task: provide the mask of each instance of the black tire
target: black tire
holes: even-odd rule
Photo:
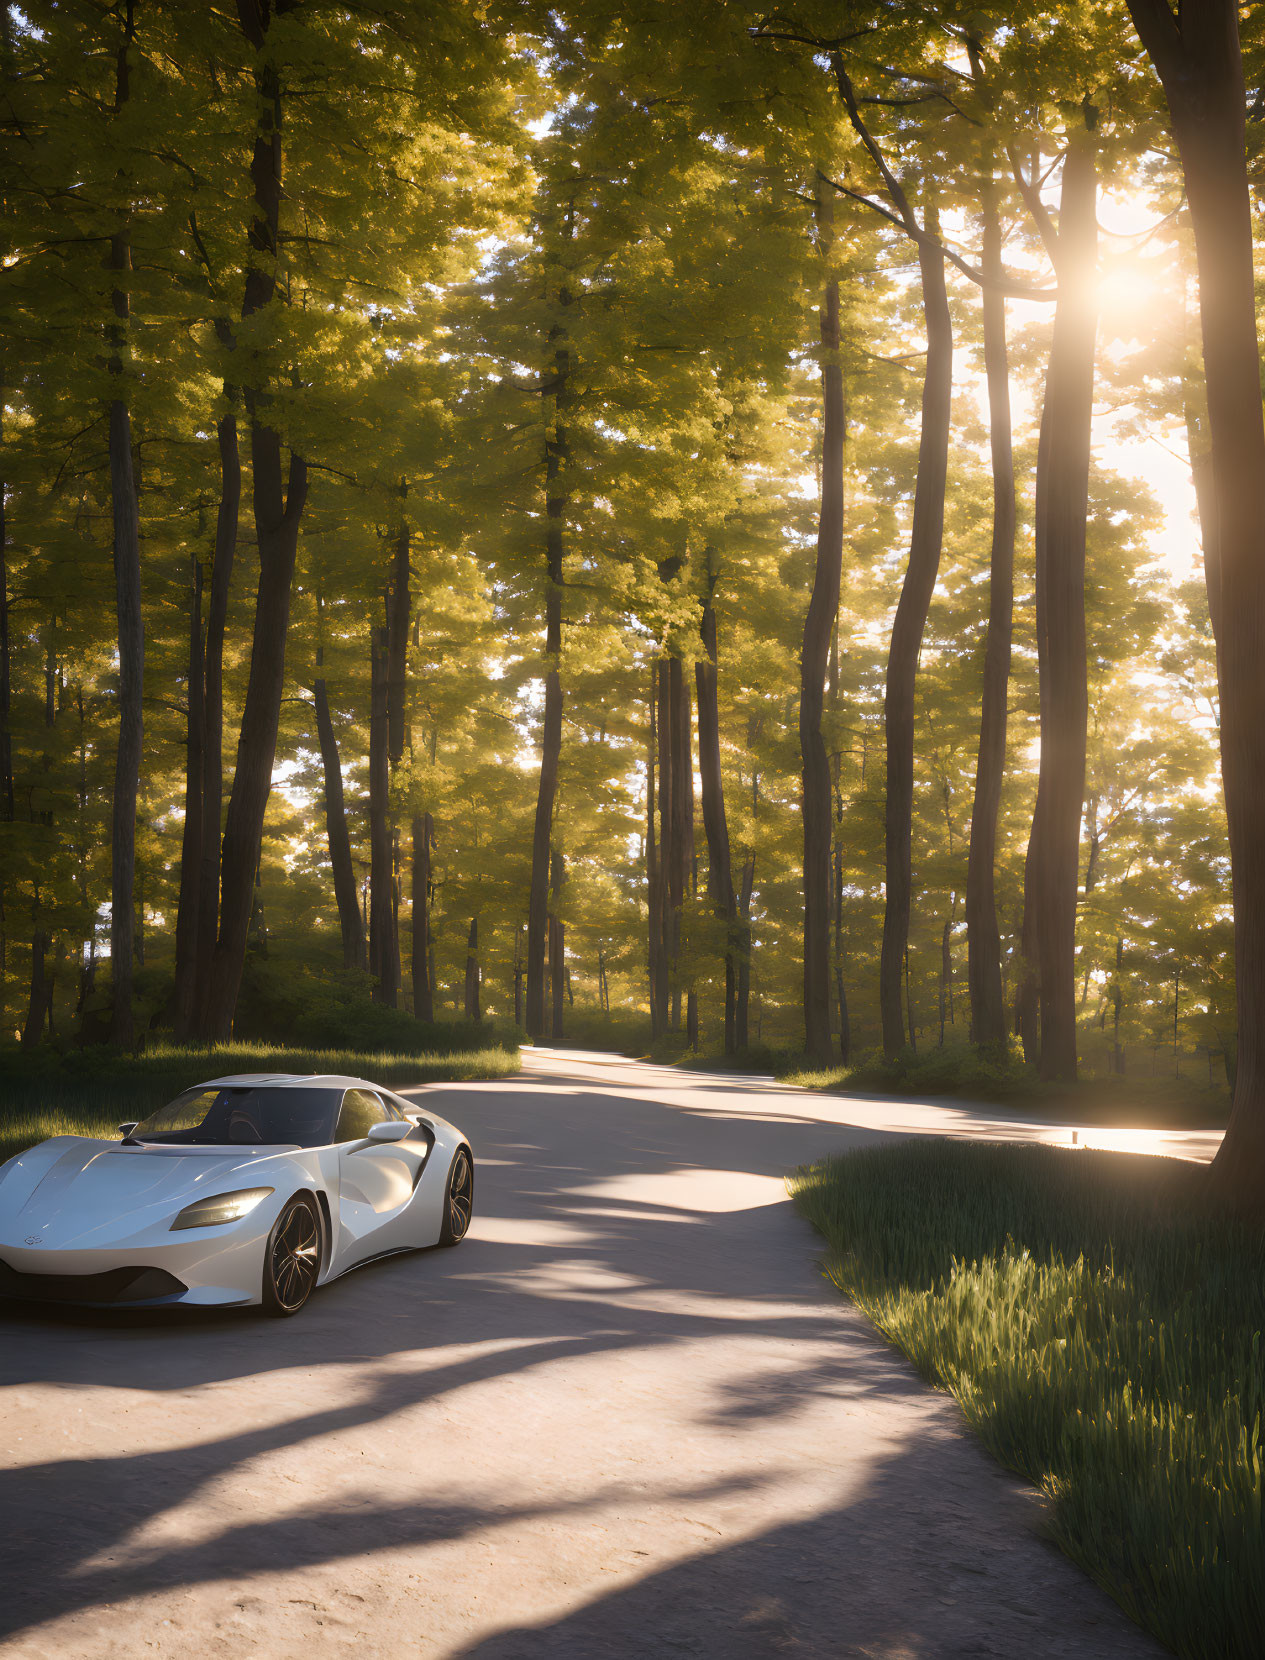
[[[474,1176],[473,1159],[469,1147],[464,1144],[458,1147],[451,1164],[446,1185],[442,1226],[439,1245],[449,1247],[459,1244],[468,1231],[473,1209]]]
[[[288,1317],[298,1313],[308,1300],[319,1276],[321,1264],[322,1227],[320,1212],[314,1199],[307,1193],[293,1197],[283,1209],[268,1239],[264,1260],[262,1301],[265,1312],[273,1317]]]

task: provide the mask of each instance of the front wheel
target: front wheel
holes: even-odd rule
[[[262,1303],[265,1311],[272,1316],[285,1317],[295,1314],[304,1306],[316,1284],[320,1269],[321,1245],[320,1219],[315,1203],[308,1194],[298,1194],[285,1206],[269,1238],[265,1254]]]
[[[473,1201],[473,1161],[469,1148],[463,1145],[455,1153],[448,1177],[441,1234],[438,1243],[442,1246],[455,1246],[464,1238],[470,1224]]]

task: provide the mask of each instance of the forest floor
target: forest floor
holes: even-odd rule
[[[1062,1135],[964,1106],[853,1099],[591,1055],[535,1050],[514,1080],[430,1086],[421,1096],[468,1131],[479,1160],[475,1226],[463,1246],[375,1264],[325,1289],[295,1321],[270,1322],[247,1312],[115,1315],[9,1306],[0,1311],[0,1366],[11,1525],[1,1538],[0,1652],[32,1660],[148,1655],[297,1657],[345,1645],[366,1659],[579,1660],[676,1653],[731,1659],[986,1656],[1131,1660],[1161,1651],[1043,1536],[1044,1500],[993,1462],[958,1414],[818,1273],[819,1240],[787,1199],[786,1174],[819,1156],[933,1129],[974,1137]],[[1168,1134],[1156,1147],[1201,1158],[1209,1144]]]

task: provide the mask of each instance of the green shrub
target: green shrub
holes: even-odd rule
[[[814,1070],[802,1057],[790,1057],[779,1072],[786,1082],[806,1088],[935,1097],[947,1095],[1002,1104],[1015,1109],[1091,1123],[1169,1126],[1224,1124],[1228,1116],[1230,1094],[1222,1082],[1209,1086],[1194,1077],[1152,1077],[1143,1075],[1084,1077],[1074,1085],[1044,1083],[1013,1046],[1000,1053],[962,1044],[916,1052],[907,1049],[892,1059],[875,1050],[858,1055],[848,1066]]]
[[[367,1077],[388,1087],[407,1088],[416,1084],[505,1077],[520,1070],[517,1046],[490,1046],[480,1049],[454,1048],[445,1053],[354,1052],[324,1048],[303,1049],[237,1043],[207,1048],[156,1044],[137,1057],[98,1047],[59,1053],[47,1047],[28,1052],[6,1047],[0,1072],[0,1160],[46,1137],[62,1134],[111,1135],[119,1122],[141,1118],[192,1085],[232,1073],[268,1072],[321,1073]]]
[[[649,1014],[630,1009],[616,1009],[609,1013],[589,1005],[568,1005],[564,1011],[564,1036],[562,1042],[567,1047],[640,1057],[649,1054],[651,1043]],[[547,1035],[540,1041],[547,1046],[551,1045],[553,1040]]]
[[[1257,1660],[1265,1627],[1265,1445],[1265,1354],[1265,1234],[1208,1215],[1201,1205],[1206,1170],[1177,1161],[1020,1146],[918,1141],[860,1151],[801,1172],[792,1185],[798,1205],[828,1241],[827,1273],[934,1382],[956,1396],[968,1421],[1000,1460],[1041,1486],[1050,1497],[1052,1535],[1141,1623],[1190,1660]]]

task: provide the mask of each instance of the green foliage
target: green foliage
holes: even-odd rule
[[[886,1058],[878,1051],[865,1052],[848,1068],[826,1073],[800,1071],[789,1074],[786,1081],[812,1088],[846,1087],[851,1090],[917,1095],[959,1095],[986,1101],[1033,1102],[1044,1093],[1033,1069],[1025,1065],[1013,1050],[999,1057],[972,1047],[955,1046],[917,1052],[907,1049],[896,1057]]]
[[[850,1066],[824,1070],[806,1068],[802,1056],[783,1056],[773,1070],[787,1083],[811,1089],[871,1092],[916,1097],[948,1095],[1004,1105],[1008,1110],[1094,1124],[1174,1126],[1224,1125],[1229,1115],[1230,1093],[1223,1080],[1203,1082],[1197,1071],[1184,1077],[1110,1074],[1082,1078],[1076,1085],[1044,1083],[1013,1047],[1002,1056],[971,1046],[954,1045],[918,1053],[907,1049],[891,1059],[874,1050],[863,1054]]]
[[[1265,1364],[1265,1237],[1206,1215],[1200,1202],[1206,1171],[1175,1161],[1049,1149],[920,1142],[863,1150],[800,1173],[792,1183],[797,1205],[827,1239],[827,1274],[935,1384],[950,1391],[991,1452],[1048,1493],[1052,1535],[1131,1615],[1188,1660],[1255,1660],[1265,1624],[1265,1443]]]
[[[49,1136],[72,1134],[114,1137],[118,1123],[143,1118],[188,1087],[216,1077],[251,1072],[322,1073],[365,1078],[401,1090],[420,1084],[509,1077],[520,1070],[517,1048],[453,1043],[442,1029],[430,1028],[429,1036],[440,1039],[435,1048],[398,1049],[379,1052],[318,1046],[308,1048],[241,1043],[202,1048],[157,1043],[140,1056],[124,1056],[101,1047],[58,1054],[48,1048],[27,1054],[5,1049],[0,1087],[0,1161]]]
[[[835,794],[836,962],[857,1053],[878,1041],[876,990],[883,899],[884,659],[907,549],[919,426],[923,326],[907,237],[842,195],[829,255],[812,231],[816,171],[870,190],[874,170],[842,111],[827,60],[740,7],[576,6],[508,13],[442,0],[425,20],[316,1],[274,12],[268,55],[280,82],[285,185],[275,300],[243,322],[258,67],[231,7],[197,15],[161,0],[135,11],[126,102],[114,96],[124,13],[38,0],[6,15],[5,342],[0,440],[14,806],[0,805],[0,1004],[6,1034],[25,1026],[38,952],[54,988],[47,1036],[97,1042],[108,1022],[109,821],[117,715],[104,351],[117,279],[130,299],[121,359],[139,466],[146,644],[145,748],[137,838],[137,1029],[153,1034],[168,1020],[180,880],[191,597],[209,584],[220,491],[216,422],[239,417],[243,509],[226,632],[223,754],[228,775],[250,662],[254,566],[249,401],[257,393],[310,474],[286,644],[286,683],[238,1036],[410,1047],[417,1032],[332,979],[339,952],[312,687],[326,681],[357,885],[367,876],[370,640],[382,625],[391,548],[408,533],[411,597],[403,755],[392,775],[404,1011],[410,1006],[412,819],[433,816],[430,914],[436,1014],[461,1016],[471,920],[484,1014],[507,1027],[521,982],[541,706],[546,449],[564,419],[563,747],[553,839],[565,862],[566,1010],[571,1039],[645,1051],[648,690],[652,663],[669,652],[693,669],[704,592],[718,616],[721,762],[734,874],[750,915],[751,1049],[793,1052],[802,1041],[799,656],[813,569],[820,451],[819,306],[827,278],[841,283],[848,412],[844,591],[823,726]],[[1156,503],[1103,442],[1092,474],[1087,577],[1091,726],[1078,939],[1081,1051],[1092,1073],[1232,1067],[1234,991],[1226,835],[1217,792],[1216,671],[1203,583],[1175,580],[1160,562]],[[851,64],[873,124],[922,210],[935,198],[956,245],[974,259],[987,139],[1013,267],[1037,270],[1042,249],[1002,154],[1055,156],[1088,88],[1100,107],[1106,173],[1157,233],[1107,250],[1098,380],[1112,431],[1182,446],[1200,399],[1190,251],[1174,158],[1156,139],[1154,87],[1120,51],[1120,20],[1099,8],[1021,6],[1008,25],[971,13],[983,67],[968,74],[957,13],[861,6],[856,21],[873,43]],[[922,1058],[866,1085],[1014,1100],[1029,1088],[1024,1073],[955,1056],[967,1028],[963,903],[977,742],[992,503],[977,288],[951,276],[957,366],[944,549],[919,669],[907,1026]],[[996,871],[1007,996],[1017,981],[1024,851],[1032,818],[1037,705],[1031,484],[1050,312],[1029,302],[1010,311],[1019,523],[1009,736]],[[704,1056],[722,1039],[725,930],[707,896],[707,853],[700,833],[675,993],[697,997]],[[125,276],[104,271],[104,242],[126,224],[133,258]],[[809,6],[802,28],[836,32],[825,7]],[[565,399],[554,382],[560,342],[570,361]]]
[[[243,986],[243,1006],[235,1028],[238,1040],[299,1049],[343,1050],[354,1053],[444,1054],[485,1049],[500,1042],[498,1033],[486,1023],[452,1021],[419,1022],[410,1013],[372,1001],[373,981],[365,971],[323,969],[260,957],[249,960]]]

